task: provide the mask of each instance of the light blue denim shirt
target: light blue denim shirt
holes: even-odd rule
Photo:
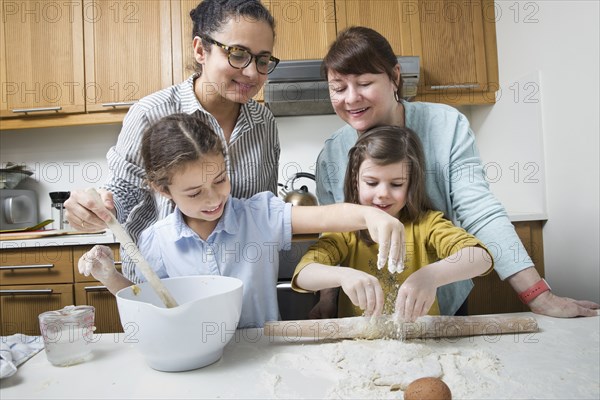
[[[406,126],[416,132],[423,144],[426,166],[426,189],[435,209],[443,212],[448,219],[482,241],[493,255],[495,268],[500,278],[504,279],[524,269],[533,265],[502,205],[492,193],[486,180],[473,133],[466,117],[455,109],[447,105],[421,102],[403,102]],[[326,142],[317,160],[316,175],[316,191],[320,204],[330,204],[344,201],[343,184],[348,162],[348,152],[358,139],[357,130],[347,125],[334,133]],[[468,296],[473,286],[471,279],[440,287],[437,294],[442,315],[453,315]]]
[[[262,192],[248,199],[228,198],[224,212],[216,227],[206,240],[201,239],[185,222],[179,209],[142,232],[139,241],[139,249],[160,278],[196,275],[219,275],[239,278],[243,283],[243,302],[239,328],[262,327],[265,321],[279,320],[279,313],[276,288],[279,266],[279,251],[290,249],[292,233],[291,218],[291,204],[285,203],[270,192]],[[137,268],[136,273],[141,280],[145,280]]]

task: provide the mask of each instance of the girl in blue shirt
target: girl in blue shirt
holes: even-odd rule
[[[242,312],[239,327],[261,327],[266,321],[279,319],[276,286],[278,271],[278,251],[290,248],[292,234],[315,233],[326,231],[352,231],[368,229],[373,239],[381,244],[378,262],[383,265],[389,253],[389,263],[395,266],[397,260],[401,260],[403,249],[403,232],[400,222],[383,211],[372,207],[349,204],[340,204],[316,207],[293,207],[269,192],[260,193],[248,199],[232,199],[230,180],[226,166],[225,146],[211,128],[194,115],[175,114],[164,118],[144,132],[141,147],[148,185],[158,194],[173,202],[176,210],[164,219],[154,224],[141,233],[139,243],[141,253],[161,278],[196,275],[219,275],[235,277],[242,280],[244,284]],[[87,276],[91,274],[113,293],[133,283],[114,268],[113,255],[108,247],[98,245],[79,259],[79,272]]]

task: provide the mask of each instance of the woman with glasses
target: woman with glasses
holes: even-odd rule
[[[166,198],[154,196],[146,185],[140,150],[142,133],[162,117],[177,113],[193,114],[213,129],[222,139],[226,152],[233,197],[246,198],[263,191],[276,193],[280,147],[275,119],[270,111],[252,99],[264,85],[268,75],[280,61],[272,55],[274,43],[274,20],[268,10],[258,0],[205,0],[189,13],[193,22],[192,41],[195,73],[183,82],[145,97],[131,107],[126,116],[116,145],[109,150],[107,158],[111,175],[101,194],[107,208],[113,211],[135,240],[144,229],[172,212],[173,206]],[[83,190],[71,191],[71,197],[65,204],[67,217],[73,227],[84,232],[106,228],[101,216],[103,211],[95,207],[92,198]],[[134,269],[128,259],[123,258],[123,272],[128,278],[135,281]]]

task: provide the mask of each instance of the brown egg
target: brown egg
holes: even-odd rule
[[[451,392],[448,386],[440,379],[431,377],[423,377],[425,378],[420,378],[410,383],[404,392],[404,400],[451,400],[452,398]]]

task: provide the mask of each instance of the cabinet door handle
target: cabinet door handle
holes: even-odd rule
[[[436,90],[455,89],[474,89],[479,87],[479,84],[456,84],[454,85],[441,85],[431,86],[431,90]]]
[[[18,270],[29,269],[54,268],[54,264],[40,264],[38,265],[29,265],[9,266],[2,266],[1,265],[0,270]]]
[[[114,261],[114,265],[117,266],[122,266],[122,261]]]
[[[56,111],[57,113],[62,110],[62,107],[58,106],[59,107],[48,107],[34,108],[16,109],[10,110],[14,113],[23,113],[27,114],[30,113],[39,112]]]
[[[106,291],[107,290],[106,286],[100,285],[96,286],[88,286],[84,287],[84,290],[87,292]]]
[[[0,295],[19,294],[49,294],[53,293],[53,289],[33,289],[29,290],[23,289],[21,290],[0,290]]]
[[[137,102],[135,101],[131,102],[114,102],[104,103],[103,102],[102,107],[110,107],[114,108],[121,107],[129,107],[135,104]]]
[[[291,289],[291,282],[278,282],[276,286],[277,289]]]

